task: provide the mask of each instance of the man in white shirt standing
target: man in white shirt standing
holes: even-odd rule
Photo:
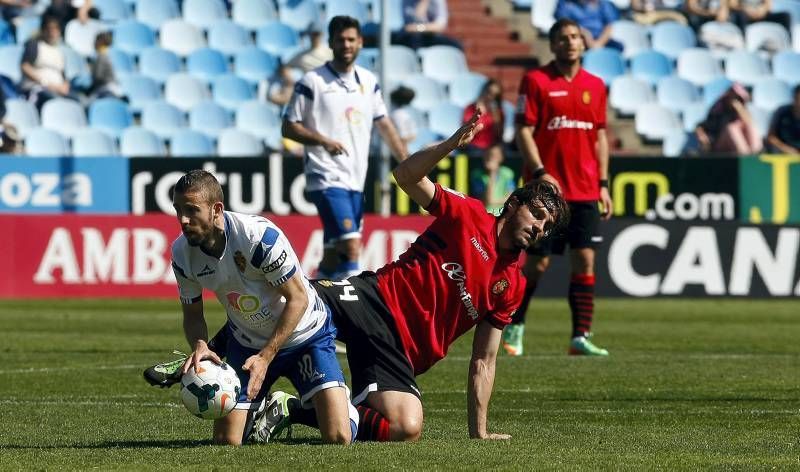
[[[325,252],[317,274],[317,278],[342,279],[360,273],[359,263],[363,212],[363,194],[369,155],[369,144],[373,123],[397,160],[402,161],[407,157],[407,150],[388,116],[379,85],[373,73],[354,63],[363,44],[359,22],[349,16],[335,16],[329,23],[329,43],[333,53],[333,60],[309,72],[297,83],[283,120],[282,135],[305,145],[305,161],[306,195],[316,206],[323,224]]]

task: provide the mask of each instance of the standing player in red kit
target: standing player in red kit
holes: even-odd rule
[[[572,316],[572,335],[569,354],[607,356],[608,352],[589,341],[594,310],[595,262],[595,249],[602,239],[598,232],[599,219],[610,219],[612,204],[608,189],[608,171],[609,153],[606,132],[606,90],[603,81],[581,68],[581,57],[585,48],[579,24],[567,19],[561,19],[549,31],[550,48],[556,59],[545,66],[527,73],[521,83],[517,114],[517,144],[523,156],[525,181],[547,181],[558,185],[570,207],[571,219],[566,232],[559,237],[540,243],[529,249],[525,269],[527,283],[522,303],[503,334],[503,346],[510,355],[521,355],[523,351],[524,318],[531,298],[541,277],[548,267],[551,254],[563,254],[567,243],[570,248],[571,277],[568,295]]]

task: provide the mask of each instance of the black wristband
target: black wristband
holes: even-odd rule
[[[607,188],[609,187],[609,183],[608,179],[600,179],[599,183],[601,188]]]
[[[532,177],[534,179],[538,179],[545,175],[547,172],[544,167],[540,167],[540,168],[534,171],[533,170]]]

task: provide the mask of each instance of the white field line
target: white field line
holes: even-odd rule
[[[0,400],[0,406],[4,405],[23,406],[88,406],[111,407],[150,407],[183,408],[183,405],[173,402],[144,402],[100,400],[30,400],[8,399]]]

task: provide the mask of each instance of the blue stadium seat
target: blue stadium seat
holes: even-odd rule
[[[139,70],[141,74],[154,80],[159,84],[163,84],[172,75],[178,73],[181,69],[181,61],[175,53],[157,46],[152,46],[142,51],[139,57]]]
[[[624,46],[623,55],[626,58],[630,58],[641,52],[650,48],[650,41],[648,35],[647,28],[641,24],[628,20],[618,20],[612,24],[612,38],[620,43]]]
[[[169,138],[181,129],[185,128],[185,120],[184,113],[176,107],[164,101],[157,100],[146,103],[142,109],[141,120],[141,126],[163,139]]]
[[[718,98],[724,94],[733,84],[730,80],[724,77],[720,77],[703,85],[703,102],[709,106],[716,102]]]
[[[636,78],[644,80],[652,85],[656,85],[663,77],[671,76],[673,70],[670,59],[663,54],[652,50],[647,50],[640,53],[631,58],[631,74]]]
[[[186,69],[189,74],[206,82],[210,82],[216,77],[228,72],[228,63],[224,55],[219,51],[208,48],[203,48],[193,51],[186,59]]]
[[[409,153],[413,153],[425,148],[436,142],[440,141],[444,138],[428,128],[421,128],[419,131],[415,139],[408,146]]]
[[[189,127],[194,130],[201,132],[210,137],[216,139],[221,131],[231,126],[231,120],[230,113],[218,104],[210,100],[206,100],[195,105],[189,112]]]
[[[184,21],[201,29],[207,29],[215,22],[228,17],[227,9],[222,0],[183,0],[182,8]]]
[[[16,26],[16,40],[17,44],[22,45],[29,39],[39,32],[41,24],[41,20],[39,16],[28,16],[26,17],[20,17]]]
[[[673,130],[663,138],[662,149],[662,154],[666,157],[679,157],[683,154],[689,139],[687,132],[680,130]]]
[[[179,19],[167,20],[161,27],[160,32],[160,43],[161,47],[170,50],[183,57],[198,49],[202,48],[206,46],[206,41],[202,31],[195,26]]]
[[[176,157],[207,157],[215,154],[214,146],[210,138],[201,132],[189,129],[183,129],[176,132],[170,139],[170,155]]]
[[[323,26],[320,21],[321,17],[321,12],[319,6],[312,0],[299,0],[281,5],[279,12],[279,17],[280,21],[287,24],[299,32],[307,31],[311,25]]]
[[[702,101],[696,102],[686,106],[682,111],[682,118],[684,131],[689,132],[693,132],[697,126],[707,118],[710,105]]]
[[[759,132],[759,133],[762,138],[766,138],[768,134],[772,116],[774,110],[768,110],[752,104],[748,104],[747,108],[751,115],[754,123]]]
[[[716,44],[712,42],[705,45],[717,59],[725,59],[730,51],[744,48],[744,36],[740,28],[735,24],[731,22],[708,21],[701,26],[700,33],[700,38],[726,38],[726,44]]]
[[[444,83],[448,83],[455,78],[470,71],[464,54],[460,49],[450,46],[432,46],[427,48],[423,48],[418,51],[421,59],[422,67],[422,71],[424,75]]]
[[[82,106],[76,101],[64,98],[54,98],[49,100],[42,106],[41,113],[41,122],[43,128],[54,130],[65,136],[70,137],[77,131],[86,127],[86,117]]]
[[[677,64],[677,72],[678,76],[687,80],[696,85],[701,86],[723,75],[718,61],[710,52],[708,49],[698,48],[684,49],[680,54]]]
[[[431,110],[443,102],[447,102],[448,98],[444,86],[439,82],[431,78],[421,75],[413,75],[404,79],[401,83],[415,91],[415,96],[412,105],[417,108],[426,112]]]
[[[86,59],[71,48],[63,44],[60,48],[64,55],[65,63],[64,74],[67,80],[71,82],[73,86],[81,88],[87,88],[91,86],[91,72]]]
[[[123,156],[130,157],[166,157],[166,152],[162,139],[158,137],[155,133],[141,127],[131,127],[124,130],[120,139],[120,152]]]
[[[655,102],[655,97],[649,83],[640,79],[628,75],[624,75],[616,78],[611,84],[609,94],[609,104],[622,115],[633,116],[642,104]]]
[[[542,33],[547,33],[556,20],[555,20],[554,14],[559,0],[539,0],[535,2],[532,2],[531,19],[532,25]]]
[[[95,36],[99,33],[107,30],[107,27],[100,21],[91,19],[84,23],[80,22],[77,18],[68,22],[64,31],[64,42],[71,48],[84,57],[92,57],[95,53],[94,46]]]
[[[600,77],[604,81],[607,86],[617,77],[625,74],[625,65],[619,52],[613,49],[607,48],[599,48],[597,49],[591,49],[585,53],[583,61],[584,68],[589,72]]]
[[[792,51],[783,51],[772,57],[772,66],[774,77],[783,81],[792,86],[800,84],[800,53]]]
[[[237,0],[232,3],[232,20],[238,24],[252,31],[271,21],[275,20],[279,17],[277,11],[272,1],[268,0]]]
[[[469,72],[454,79],[449,86],[449,98],[452,103],[464,107],[474,102],[478,97],[483,87],[486,83],[488,79],[484,75],[477,73]]]
[[[0,75],[4,75],[16,83],[20,82],[22,77],[20,66],[23,49],[21,45],[7,45],[0,47]]]
[[[389,28],[392,32],[401,30],[404,25],[404,21],[402,7],[402,2],[398,1],[389,1],[388,22]],[[372,16],[374,22],[379,22],[382,17],[382,0],[370,0],[369,2],[371,6]]]
[[[215,78],[212,84],[212,93],[214,100],[224,108],[234,111],[241,103],[255,98],[254,90],[252,85],[242,78],[232,74],[227,74]]]
[[[282,55],[285,51],[290,50],[295,51],[300,45],[300,39],[298,33],[288,25],[279,21],[270,21],[260,26],[256,31],[256,45],[260,48],[276,56]]]
[[[791,90],[787,84],[780,80],[775,78],[767,78],[756,83],[753,88],[752,100],[752,104],[765,110],[771,113],[780,106],[788,104],[792,102]]]
[[[75,134],[72,138],[72,152],[75,157],[113,157],[119,154],[114,139],[102,131],[95,129],[87,128]]]
[[[235,127],[246,132],[262,140],[266,140],[271,137],[271,130],[280,129],[281,123],[280,110],[276,107],[270,104],[256,100],[252,100],[241,103],[236,110],[235,119]]]
[[[345,15],[346,16],[350,16],[358,20],[361,25],[367,24],[368,18],[368,14],[366,6],[358,0],[324,0],[326,16],[325,22],[327,23],[335,16]]]
[[[676,130],[682,130],[683,126],[677,115],[670,110],[656,103],[648,103],[639,107],[635,115],[635,126],[637,133],[649,140],[662,140],[668,135]]]
[[[792,23],[795,25],[800,24],[800,3],[796,0],[773,0],[772,5],[772,12],[787,12],[790,14]]]
[[[770,72],[767,62],[756,53],[742,50],[737,50],[729,53],[726,58],[725,63],[725,74],[731,81],[740,83],[747,86],[751,86],[760,80],[769,76]]]
[[[15,126],[19,134],[24,138],[30,130],[40,126],[39,114],[37,109],[30,101],[23,99],[9,99],[5,101],[6,113],[4,120]]]
[[[234,58],[234,70],[236,75],[246,80],[252,84],[256,84],[262,80],[268,79],[274,75],[278,68],[279,64],[278,58],[256,47],[249,47],[238,52]]]
[[[225,19],[217,22],[212,25],[208,32],[208,46],[221,52],[230,57],[243,48],[249,47],[252,43],[250,35],[242,26]],[[238,0],[234,5],[239,4],[241,0]]]
[[[257,157],[262,155],[264,151],[262,144],[255,137],[244,131],[233,128],[228,128],[220,133],[217,144],[217,152],[220,157]]]
[[[376,48],[362,48],[359,53],[356,59],[356,64],[369,70],[376,71],[379,67],[378,63],[380,51]]]
[[[428,112],[429,126],[432,131],[443,136],[448,136],[455,132],[462,124],[463,111],[463,107],[448,102],[444,102]]]
[[[696,46],[697,42],[694,31],[689,27],[673,21],[669,21],[656,24],[652,29],[651,34],[651,41],[653,49],[664,54],[672,59],[676,59],[682,51]]]
[[[128,104],[121,100],[114,98],[103,98],[92,101],[89,107],[88,114],[88,118],[89,126],[107,133],[114,138],[118,138],[124,129],[133,125],[133,116],[129,108]]]
[[[147,25],[154,30],[158,30],[164,22],[173,19],[178,18],[181,13],[176,0],[136,0],[136,19],[141,22]]]
[[[173,74],[168,78],[165,84],[164,95],[165,101],[175,106],[183,111],[187,111],[197,104],[208,98],[208,91],[204,83],[191,75],[185,73]]]
[[[419,60],[414,50],[405,46],[397,45],[391,45],[386,52],[387,76],[400,80],[410,76],[420,74],[421,70]]]
[[[700,101],[700,96],[697,87],[689,81],[678,77],[673,76],[664,78],[658,83],[657,90],[657,98],[659,104],[675,112],[679,112],[689,105]]]
[[[516,106],[508,100],[503,100],[501,104],[503,111],[504,119],[505,123],[504,124],[503,141],[507,142],[511,142],[514,140],[515,130],[515,124]]]
[[[152,29],[146,24],[132,20],[124,20],[116,24],[113,29],[113,42],[115,47],[129,54],[138,55],[140,51],[155,44],[155,35]]]
[[[136,112],[140,111],[144,104],[150,101],[160,99],[161,97],[161,91],[159,86],[155,80],[140,74],[131,74],[119,79],[124,94],[127,98],[132,111]]]
[[[100,14],[100,19],[105,22],[111,23],[115,23],[119,21],[128,19],[131,15],[131,10],[128,4],[123,0],[93,0],[93,6],[97,8]]]
[[[26,155],[33,157],[64,157],[70,155],[70,149],[68,140],[56,131],[43,128],[35,128],[30,130],[24,140],[25,149]]]
[[[114,69],[115,74],[118,78],[127,75],[134,73],[136,70],[134,61],[130,54],[117,48],[112,47],[108,49],[108,55]]]
[[[10,45],[16,43],[12,30],[9,24],[5,20],[0,19],[0,46],[5,45]]]
[[[747,50],[754,52],[762,50],[770,52],[775,52],[790,49],[792,45],[789,33],[781,24],[763,21],[750,24],[745,28],[745,41]]]

